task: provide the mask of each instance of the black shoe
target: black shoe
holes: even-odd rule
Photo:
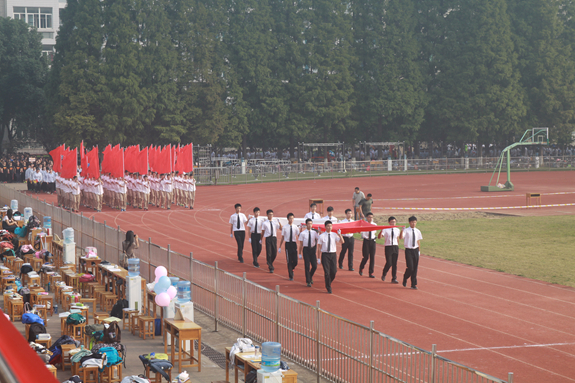
[[[307,287],[311,287],[311,283],[307,283]]]
[[[398,281],[395,279],[394,279],[390,282],[393,284],[398,284]]]
[[[270,273],[273,273],[273,269],[271,267],[269,270]]]
[[[403,286],[406,287],[407,281],[404,279],[402,283]]]
[[[363,271],[361,269],[359,272],[360,277],[361,276],[363,275]]]
[[[259,268],[260,267],[259,264],[255,263],[254,264],[253,263],[254,267]]]
[[[384,275],[382,275],[381,280],[384,281],[385,281],[386,276]]]
[[[240,264],[241,263],[244,263],[243,259],[239,259]]]
[[[310,281],[311,286],[312,285],[314,284],[313,279],[310,280]]]
[[[411,289],[418,290],[417,286],[411,286]]]
[[[348,271],[354,271],[354,268],[349,268]]]
[[[339,269],[343,269],[343,265],[339,265]]]
[[[369,275],[369,278],[375,278],[375,276],[373,275]]]
[[[290,277],[289,280],[292,281],[293,281],[293,277]]]
[[[332,292],[331,288],[329,289],[327,289],[327,293],[330,294],[332,294]]]

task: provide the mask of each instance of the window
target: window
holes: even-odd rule
[[[42,38],[45,39],[53,39],[54,37],[54,33],[52,32],[41,32]]]
[[[43,29],[52,28],[52,8],[26,7],[13,7],[14,15],[14,19],[20,20],[24,20],[29,26]]]

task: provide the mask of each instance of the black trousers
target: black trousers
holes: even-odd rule
[[[277,237],[275,236],[265,237],[266,255],[266,259],[268,266],[269,270],[272,271],[274,270],[273,263],[275,261],[277,254]]]
[[[375,262],[376,244],[375,240],[364,239],[363,241],[362,250],[363,258],[360,265],[360,271],[363,270],[368,260],[369,260],[369,275],[373,275],[374,271]]]
[[[336,276],[337,270],[337,262],[336,264],[337,258],[335,251],[334,253],[322,253],[322,264],[324,272],[325,286],[328,291],[331,291],[331,285]]]
[[[406,263],[407,267],[402,281],[406,282],[411,277],[411,286],[417,286],[417,276],[419,257],[419,248],[415,249],[405,249],[405,255]]]
[[[397,245],[391,246],[385,246],[385,251],[386,263],[384,267],[382,276],[385,277],[391,267],[392,270],[392,279],[395,280],[397,279],[397,269],[398,253],[399,249]]]
[[[306,283],[310,284],[317,268],[316,246],[311,248],[307,247],[303,247],[303,254],[305,274],[306,279]]]
[[[344,235],[343,239],[344,239],[340,253],[338,262],[340,267],[343,267],[343,263],[347,250],[348,260],[348,268],[351,269],[353,268],[353,258],[355,238],[353,237],[345,237]]]
[[[297,247],[297,243],[295,242],[286,242],[285,244],[285,248],[286,260],[288,268],[288,272],[289,278],[293,278],[293,271],[297,265],[298,264]]]
[[[259,264],[257,260],[259,255],[260,255],[262,248],[262,244],[260,243],[261,239],[261,234],[251,233],[251,242],[253,261],[253,265],[255,266],[259,266]]]
[[[237,244],[237,249],[238,247],[237,254],[238,260],[243,261],[243,251],[245,239],[245,231],[243,230],[237,230],[239,231],[234,231],[234,236],[236,240]]]

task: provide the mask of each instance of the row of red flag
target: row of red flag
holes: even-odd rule
[[[150,171],[163,174],[175,171],[182,173],[188,173],[193,171],[193,145],[177,146],[168,145],[163,147],[153,146],[140,149],[139,145],[126,148],[121,148],[119,144],[113,147],[109,145],[102,151],[103,159],[100,165],[98,147],[86,152],[82,141],[79,149],[80,153],[81,176],[88,178],[98,178],[101,172],[105,174],[109,173],[116,178],[123,177],[126,170],[132,173],[146,174]],[[53,169],[64,178],[73,178],[77,173],[78,148],[72,149],[66,148],[64,144],[49,152],[54,162]]]

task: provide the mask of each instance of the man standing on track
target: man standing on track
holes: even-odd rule
[[[411,277],[411,289],[417,290],[417,275],[420,252],[420,241],[423,239],[420,230],[416,228],[417,219],[414,215],[409,218],[409,223],[410,227],[403,230],[406,263],[407,267],[403,277],[403,286],[406,287],[407,281]]]
[[[361,208],[359,204],[361,200],[365,199],[365,197],[364,193],[360,191],[359,187],[355,187],[355,190],[352,197],[352,200],[354,208],[354,220],[361,219],[362,215],[361,214]]]
[[[366,218],[367,220],[367,214],[371,212],[372,208],[373,201],[371,193],[368,193],[366,198],[362,199],[359,203],[359,205],[361,209],[360,213],[362,218]]]
[[[307,287],[311,287],[313,283],[313,276],[317,268],[316,245],[319,237],[316,231],[312,230],[313,221],[309,217],[306,221],[306,230],[302,231],[299,236],[299,249],[298,253],[301,254],[303,249],[304,267]]]
[[[266,250],[266,258],[268,266],[270,273],[274,273],[274,268],[273,263],[276,258],[278,250],[277,245],[277,231],[282,229],[282,227],[279,221],[273,219],[273,210],[269,209],[266,212],[268,220],[264,222],[263,226],[263,230],[265,242]]]
[[[353,265],[353,261],[354,245],[355,239],[352,232],[348,234],[343,234],[342,236],[344,241],[342,244],[341,251],[339,257],[338,263],[340,269],[343,269],[343,262],[345,258],[346,252],[348,256],[348,271],[354,271]],[[352,214],[353,214],[351,209],[346,209],[345,214],[346,212],[346,218],[339,222],[344,223],[355,222],[352,218]]]
[[[253,210],[254,216],[250,218],[247,225],[248,229],[249,237],[249,242],[251,243],[253,260],[253,265],[258,268],[259,268],[258,258],[261,252],[262,248],[262,236],[261,236],[264,220],[264,218],[260,217],[260,208],[256,206]]]
[[[398,253],[399,249],[398,244],[398,240],[403,238],[403,231],[396,227],[385,229],[379,234],[378,238],[385,237],[385,252],[386,262],[381,279],[385,282],[386,275],[390,268],[392,269],[392,277],[391,284],[397,284],[397,269]],[[396,218],[392,216],[388,218],[388,223],[391,227],[396,225]]]
[[[321,261],[324,272],[325,286],[328,293],[332,293],[331,285],[336,276],[337,270],[336,245],[337,242],[343,241],[343,239],[340,232],[336,233],[332,233],[332,224],[329,220],[324,223],[326,232],[320,235],[318,243],[318,258],[321,253]]]
[[[237,244],[237,256],[240,263],[243,263],[243,250],[245,239],[245,224],[247,220],[246,216],[241,212],[242,206],[238,203],[234,205],[235,213],[231,215],[229,222],[230,224],[230,237],[235,237]]]
[[[279,249],[285,240],[285,252],[288,269],[289,280],[293,282],[293,270],[297,266],[298,262],[297,241],[298,236],[300,231],[298,226],[293,223],[294,219],[294,214],[289,212],[287,216],[288,224],[282,228],[282,238],[280,242]]]
[[[376,247],[377,229],[372,231],[367,231],[361,232],[363,243],[362,248],[363,258],[360,264],[359,276],[363,275],[363,270],[368,260],[369,260],[369,278],[375,278],[374,273],[375,259]],[[370,212],[366,214],[366,222],[372,225],[377,226],[375,222],[373,222],[373,213]]]
[[[309,218],[313,220],[316,219],[321,219],[321,215],[320,214],[316,212],[317,206],[314,202],[310,205],[310,209],[311,211],[307,213],[304,217],[305,219]]]

